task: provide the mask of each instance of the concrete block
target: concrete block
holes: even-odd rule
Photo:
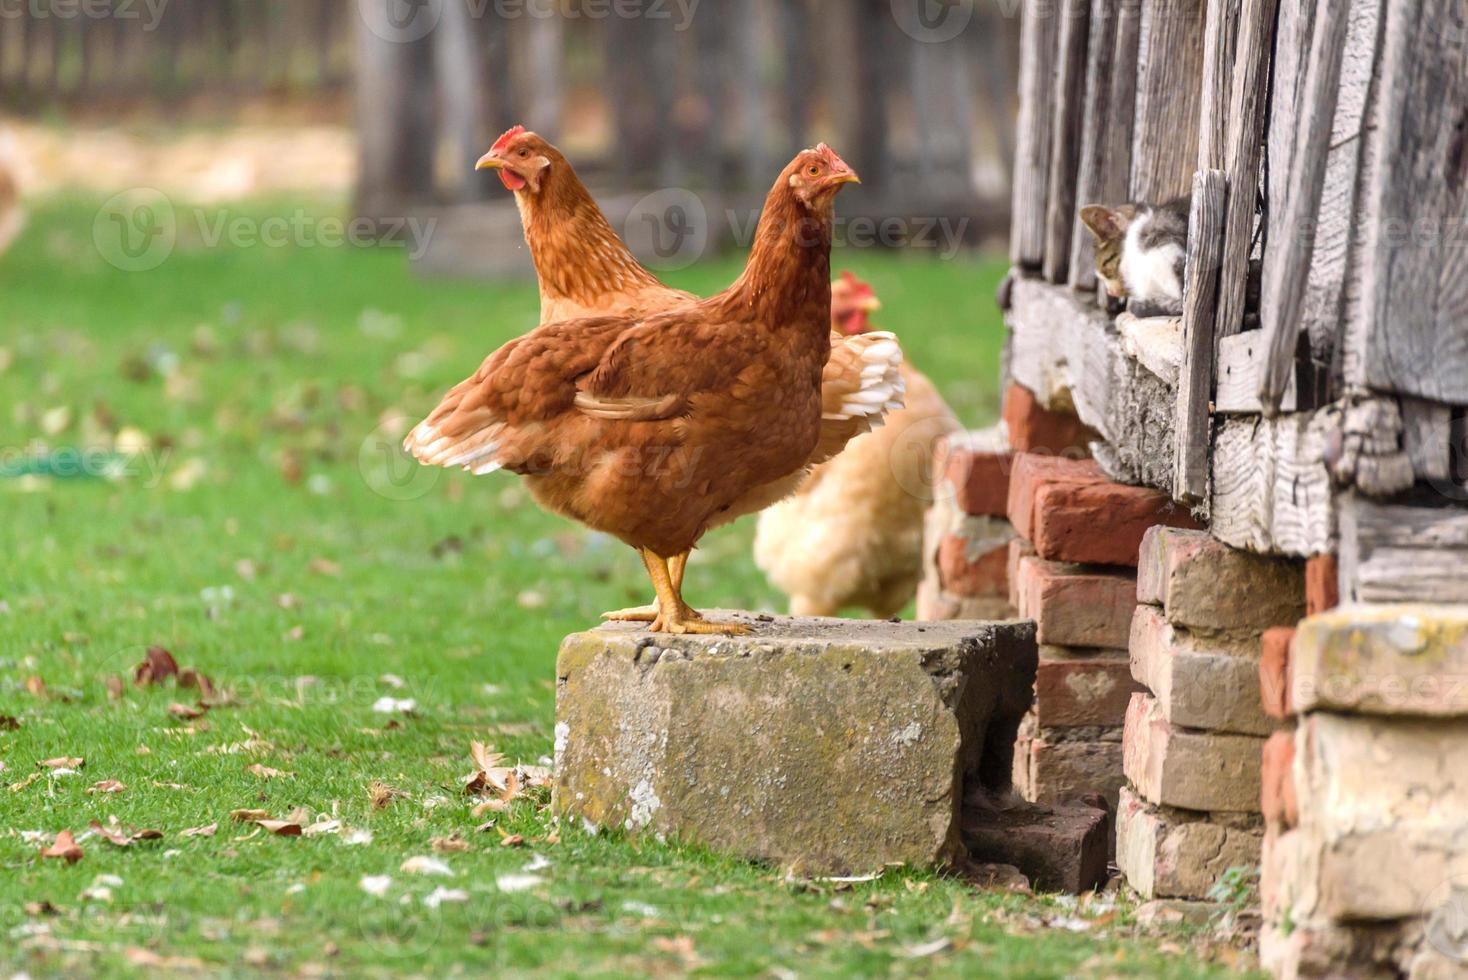
[[[1255,555],[1227,546],[1204,531],[1159,527],[1149,530],[1142,542],[1138,575],[1138,601],[1163,607],[1170,622],[1192,628],[1257,632],[1273,626],[1293,626],[1304,614],[1304,570],[1301,562]]]
[[[1131,626],[1130,657],[1133,677],[1150,690],[1164,719],[1175,726],[1261,736],[1269,734],[1275,727],[1263,710],[1259,691],[1260,681],[1256,641],[1216,635],[1200,635],[1168,623],[1160,607],[1146,605],[1137,607]]]
[[[627,830],[681,836],[738,855],[819,873],[857,873],[895,862],[932,867],[961,855],[960,814],[966,791],[1003,792],[1009,784],[1015,736],[1031,700],[1037,657],[1032,623],[909,624],[743,617],[755,632],[746,637],[662,635],[621,624],[567,637],[557,662],[556,764],[553,804],[558,814]]]
[[[1152,803],[1198,811],[1259,812],[1261,760],[1264,739],[1251,736],[1197,731],[1169,725],[1153,697],[1141,694],[1134,695],[1126,717],[1124,765],[1126,775],[1141,797]]]
[[[1259,864],[1263,830],[1260,820],[1214,820],[1203,814],[1155,806],[1144,801],[1128,788],[1122,788],[1118,807],[1116,861],[1128,882],[1143,898],[1178,898],[1205,899],[1216,884],[1231,867],[1253,867]]]
[[[1452,718],[1468,716],[1468,606],[1460,605],[1348,605],[1301,622],[1290,657],[1290,701],[1297,712],[1324,710],[1407,717]]]

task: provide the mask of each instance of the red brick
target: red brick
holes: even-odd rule
[[[1261,772],[1261,807],[1265,817],[1271,824],[1287,829],[1297,826],[1299,817],[1298,810],[1298,800],[1293,773],[1293,767],[1296,749],[1296,740],[1294,731],[1279,731],[1270,737],[1264,745]]]
[[[1024,538],[1033,540],[1033,509],[1035,500],[1042,488],[1057,484],[1102,484],[1107,480],[1095,461],[1068,459],[1063,457],[1032,454],[1019,454],[1015,459],[1010,479],[1007,513],[1017,533]]]
[[[1272,718],[1284,721],[1294,714],[1291,698],[1290,653],[1296,630],[1291,627],[1275,627],[1264,632],[1261,641],[1262,652],[1259,664],[1260,692],[1265,713]]]
[[[1229,547],[1204,531],[1160,526],[1147,530],[1140,547],[1138,577],[1138,602],[1164,607],[1169,623],[1200,629],[1259,632],[1272,626],[1292,626],[1304,616],[1304,568],[1300,561],[1258,555]]]
[[[1197,529],[1198,525],[1187,510],[1174,504],[1167,494],[1158,491],[1112,483],[1050,483],[1040,487],[1033,503],[1029,538],[1040,556],[1050,560],[1132,566],[1136,567],[1143,537],[1149,528],[1160,525]]]
[[[1339,578],[1337,557],[1332,554],[1319,554],[1308,559],[1305,572],[1306,596],[1306,616],[1313,616],[1336,608],[1339,604]]]
[[[1028,738],[1023,737],[1017,742],[1014,763],[1014,781],[1016,790],[1026,801],[1052,805],[1077,802],[1093,794],[1101,794],[1114,809],[1126,779],[1123,770],[1123,748],[1119,741],[1064,741],[1038,735]]]
[[[1034,714],[1041,728],[1110,727],[1123,725],[1132,694],[1144,690],[1131,678],[1129,657],[1114,654],[1070,655],[1058,648],[1041,646],[1036,678]]]
[[[996,598],[1007,599],[1009,593],[1008,574],[1008,538],[995,543],[995,538],[973,538],[955,532],[944,537],[939,544],[937,560],[940,584],[943,591],[958,598]]]
[[[1028,557],[1034,556],[1034,549],[1026,539],[1017,536],[1009,543],[1008,567],[1009,589],[1009,605],[1016,610],[1021,602],[1018,592],[1019,574],[1019,567],[1022,560]]]
[[[955,504],[960,511],[968,515],[1005,517],[1007,513],[1010,478],[1015,454],[978,450],[961,446],[954,446],[939,457],[942,470],[939,478],[951,487]]]
[[[1128,648],[1131,624],[1136,606],[1134,576],[1120,573],[1094,572],[1078,567],[1031,557],[1020,561],[1017,609],[1020,617],[1036,620],[1038,642],[1042,644],[1124,650]]]
[[[1003,407],[1003,419],[1006,425],[1011,446],[1020,452],[1062,453],[1075,450],[1086,450],[1090,442],[1098,440],[1100,436],[1073,414],[1054,411],[1044,408],[1029,389],[1017,384],[1011,384],[1005,395]]]

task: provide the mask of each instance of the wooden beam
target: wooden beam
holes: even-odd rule
[[[1462,0],[1423,0],[1415,4],[1387,3],[1381,66],[1378,159],[1389,164],[1377,167],[1369,194],[1377,220],[1368,231],[1372,241],[1362,268],[1365,354],[1357,363],[1367,387],[1454,404],[1468,404],[1468,246],[1468,152],[1464,128],[1468,123],[1468,48]]]
[[[1072,235],[1077,223],[1077,205],[1076,196],[1084,104],[1089,24],[1089,0],[1064,0],[1058,34],[1057,73],[1052,109],[1051,153],[1048,180],[1046,234],[1043,267],[1045,277],[1052,282],[1067,282],[1068,276]]]
[[[1410,503],[1383,503],[1351,492],[1340,500],[1340,567],[1343,599],[1347,601],[1380,602],[1468,603],[1468,508],[1441,498],[1419,498]]]
[[[1128,172],[1125,166],[1116,171],[1108,169],[1107,152],[1111,144],[1109,128],[1114,122],[1109,108],[1115,74],[1126,72],[1135,80],[1135,67],[1119,69],[1116,63],[1119,0],[1094,0],[1090,14],[1081,144],[1077,175],[1075,202],[1077,208],[1096,203],[1117,203],[1126,192]],[[1089,291],[1095,288],[1094,237],[1080,225],[1078,214],[1073,214],[1068,276],[1068,283],[1073,289]],[[1128,127],[1131,119],[1129,106],[1127,115]]]
[[[1446,483],[1452,479],[1453,407],[1412,397],[1404,397],[1400,399],[1403,430],[1403,447],[1411,460],[1415,476],[1420,482]]]
[[[1319,0],[1299,130],[1291,165],[1290,194],[1282,228],[1289,231],[1273,246],[1281,250],[1278,297],[1263,308],[1268,337],[1268,357],[1260,388],[1260,402],[1266,414],[1278,413],[1293,366],[1313,244],[1312,228],[1319,208],[1346,35],[1348,0]]]
[[[1215,338],[1230,336],[1242,331],[1250,260],[1253,246],[1265,126],[1269,60],[1277,0],[1244,0],[1230,95],[1228,133],[1225,151],[1229,192],[1216,319]]]
[[[1324,462],[1328,442],[1340,424],[1341,412],[1333,407],[1310,413],[1294,413],[1269,419],[1258,416],[1222,418],[1215,431],[1212,463],[1211,534],[1229,545],[1260,553],[1303,557],[1336,551],[1336,522],[1331,479]]]
[[[1179,371],[1175,438],[1173,496],[1177,501],[1193,505],[1206,499],[1208,486],[1208,457],[1211,446],[1210,413],[1209,406],[1214,375],[1214,332],[1219,269],[1222,256],[1227,180],[1222,170],[1200,170],[1194,175],[1187,249],[1181,366]]]
[[[1054,86],[1058,20],[1049,4],[1028,2],[1022,8],[1019,90],[1020,103],[1016,131],[1016,154],[1013,183],[1011,247],[1010,258],[1015,265],[1026,268],[1038,268],[1043,262],[1045,245],[1048,181],[1052,134],[1050,116]]]
[[[1218,345],[1217,385],[1214,400],[1214,412],[1221,414],[1259,414],[1263,410],[1258,396],[1260,379],[1265,368],[1266,358],[1265,338],[1262,331],[1250,331],[1222,339]],[[1300,409],[1297,378],[1293,373],[1281,404],[1281,412],[1293,412]]]
[[[1208,0],[1205,24],[1205,44],[1202,76],[1198,158],[1197,167],[1201,170],[1221,170],[1225,168],[1231,86],[1239,24],[1243,0]]]
[[[1201,75],[1204,49],[1204,0],[1142,0],[1129,199],[1159,204],[1189,193],[1197,159]]]

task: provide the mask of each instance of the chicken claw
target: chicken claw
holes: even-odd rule
[[[601,619],[613,622],[635,622],[656,623],[661,609],[657,601],[648,605],[603,613]],[[690,553],[686,552],[668,560],[667,564],[673,587],[676,592],[681,593],[686,567]],[[639,555],[647,566],[648,560],[640,550]]]
[[[644,548],[643,558],[658,597],[659,613],[649,628],[650,632],[680,635],[747,635],[751,630],[747,627],[735,624],[718,624],[710,622],[683,601],[668,560]],[[678,562],[680,558],[676,557],[671,561]],[[662,611],[671,609],[671,614]]]

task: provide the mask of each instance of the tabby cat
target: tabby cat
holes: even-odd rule
[[[1080,209],[1081,220],[1096,238],[1095,252],[1098,275],[1111,297],[1131,299],[1134,308],[1139,306],[1157,314],[1177,315],[1182,313],[1184,272],[1191,197],[1183,197],[1160,205],[1135,203],[1112,207],[1092,205]]]

